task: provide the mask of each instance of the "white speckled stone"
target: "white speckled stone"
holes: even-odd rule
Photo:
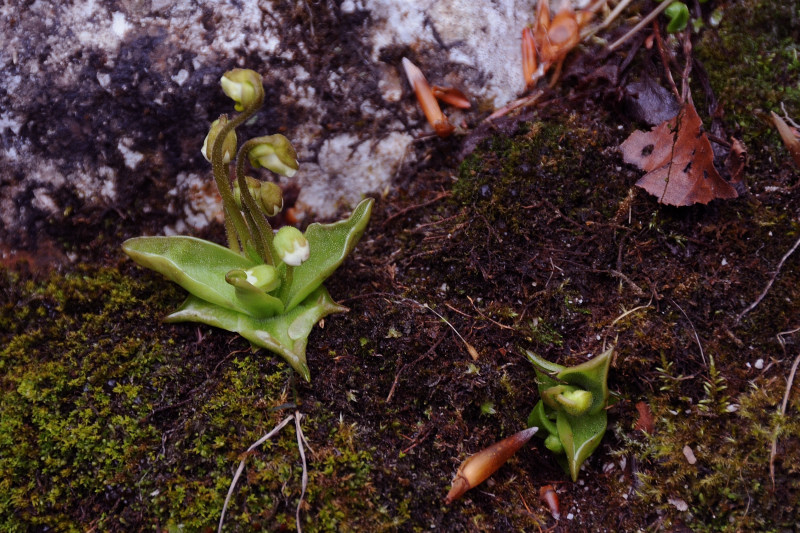
[[[410,144],[418,134],[429,132],[400,68],[400,57],[410,56],[434,83],[458,85],[477,101],[501,106],[521,91],[519,32],[532,18],[535,0],[497,0],[491,3],[468,0],[347,0],[343,2],[270,2],[251,0],[200,3],[157,0],[77,0],[68,3],[38,0],[24,7],[0,6],[0,212],[2,249],[31,248],[57,225],[77,224],[97,213],[118,212],[125,224],[170,232],[199,230],[220,218],[219,199],[203,181],[210,178],[210,168],[199,152],[208,124],[220,114],[234,112],[217,84],[223,71],[238,66],[256,69],[264,76],[268,105],[249,128],[249,135],[282,132],[294,142],[302,165],[294,180],[300,187],[299,206],[317,217],[331,217],[353,206],[364,194],[384,192],[403,163],[414,159]],[[160,214],[166,223],[158,229],[147,226],[147,215]],[[474,123],[479,114],[458,115]]]

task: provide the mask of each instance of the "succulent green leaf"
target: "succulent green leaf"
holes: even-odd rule
[[[667,26],[667,32],[672,33],[683,31],[686,27],[690,16],[688,8],[685,3],[676,1],[671,3],[665,10],[664,13],[670,20]]]
[[[214,305],[249,315],[259,315],[258,311],[252,309],[238,298],[235,287],[225,281],[226,274],[232,270],[245,270],[256,265],[257,263],[229,249],[208,241],[186,236],[170,236],[166,237],[137,237],[125,241],[122,246],[124,251],[137,263],[160,273],[170,280],[178,284],[193,295]]]
[[[554,412],[544,404],[541,399],[535,406],[529,415],[527,422],[527,427],[538,427],[545,430],[537,433],[540,437],[545,438],[549,435],[557,435],[557,428],[555,423],[548,415]]]
[[[526,355],[537,371],[546,374],[556,374],[566,369],[566,367],[549,361],[542,358],[533,352],[525,350]],[[556,384],[554,380],[552,384]]]
[[[586,414],[576,417],[562,411],[557,412],[556,423],[559,438],[566,454],[569,473],[573,481],[576,481],[582,464],[598,446],[606,430],[607,424],[607,414],[604,409],[594,414]]]
[[[280,355],[308,382],[310,377],[305,354],[307,339],[314,325],[322,318],[332,313],[347,311],[345,308],[335,303],[325,288],[320,286],[297,306],[289,312],[269,318],[260,319],[209,303],[194,296],[189,296],[180,308],[166,318],[166,322],[199,322],[239,334],[256,346],[264,348]]]
[[[613,354],[613,346],[601,354],[588,361],[576,366],[566,368],[558,373],[557,378],[564,383],[592,392],[592,403],[586,413],[595,414],[604,409],[607,404],[608,396],[607,378]]]
[[[338,268],[360,239],[369,220],[374,201],[368,198],[359,203],[349,218],[330,224],[322,224],[316,223],[309,225],[305,233],[310,249],[310,258],[295,268],[290,283],[281,287],[279,294],[288,312],[302,302],[314,291]],[[281,271],[285,272],[286,265],[281,265]]]

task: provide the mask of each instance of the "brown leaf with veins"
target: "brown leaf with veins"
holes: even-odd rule
[[[729,199],[738,197],[736,190],[720,176],[713,164],[713,152],[709,141],[702,129],[702,123],[693,104],[686,101],[676,117],[659,125],[648,132],[634,131],[620,147],[625,161],[647,172],[636,184],[658,198],[660,203],[677,206],[686,206],[698,203],[706,204],[717,198]]]

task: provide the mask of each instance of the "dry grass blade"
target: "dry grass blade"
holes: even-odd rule
[[[300,423],[302,416],[299,412],[295,412],[296,435],[297,439],[298,447],[302,463],[302,475],[301,494],[297,504],[296,515],[296,525],[298,533],[302,533],[302,530],[300,520],[300,513],[303,500],[306,490],[308,482],[307,465],[304,450],[304,446],[305,438],[302,431]]]
[[[246,457],[247,453],[252,451],[276,434],[295,417],[291,415],[286,418],[265,435],[249,447],[245,453],[245,457],[243,457],[234,475],[224,503],[218,527],[218,533],[221,533],[227,508],[239,478],[244,469]],[[305,468],[305,461],[303,456],[303,463]],[[301,449],[301,457],[302,455],[302,447]]]
[[[800,167],[800,143],[791,127],[779,116],[775,113],[771,111],[771,118],[781,137],[781,138],[797,166]]]
[[[785,416],[788,402],[793,385],[794,380],[800,360],[800,353],[794,361],[789,374],[780,411],[781,415]],[[777,442],[780,426],[776,427],[772,442],[770,456],[769,465],[770,477],[774,489],[775,483],[775,467],[774,463],[777,452]],[[779,333],[777,337],[781,345],[785,351],[785,346],[783,336],[799,332],[800,328]]]
[[[756,307],[764,298],[771,288],[778,276],[785,262],[797,249],[800,245],[800,239],[798,239],[792,247],[782,258],[778,264],[772,277],[762,292],[755,301],[751,304],[736,317],[734,324],[738,325],[742,318]]]

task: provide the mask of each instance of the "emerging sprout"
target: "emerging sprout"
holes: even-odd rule
[[[555,520],[559,520],[560,516],[560,512],[559,499],[557,493],[552,485],[546,485],[540,488],[540,499],[547,504],[551,514]]]
[[[227,116],[223,115],[213,122],[205,139],[201,151],[205,159],[210,162],[212,157],[211,150],[220,132],[228,122]],[[223,146],[223,162],[227,164],[231,161],[236,153],[237,147],[237,139],[235,131],[231,130],[226,136]]]
[[[671,3],[665,10],[664,13],[670,20],[666,28],[669,33],[674,33],[682,31],[686,28],[690,16],[688,8],[685,3],[676,1]]]
[[[422,71],[407,58],[403,58],[402,62],[405,72],[410,84],[415,92],[418,101],[429,123],[440,137],[447,137],[453,132],[455,128],[448,120],[442,111],[430,86]]]
[[[498,469],[526,443],[538,431],[538,427],[532,427],[517,433],[490,446],[467,458],[460,466],[452,483],[452,487],[445,499],[445,503],[449,504],[462,496],[465,492],[481,483]]]
[[[281,260],[288,265],[293,266],[299,266],[310,257],[310,248],[307,240],[299,230],[291,226],[283,226],[277,233],[273,242],[275,248]]]

